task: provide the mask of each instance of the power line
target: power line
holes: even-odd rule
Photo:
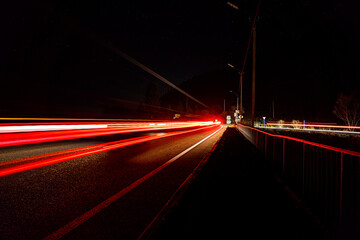
[[[66,21],[69,24],[76,27],[77,28],[94,40],[103,46],[114,52],[126,60],[137,66],[148,73],[160,80],[181,93],[191,99],[198,103],[206,108],[210,109],[210,107],[200,101],[183,90],[162,76],[143,64],[136,60],[120,50],[114,45],[108,41],[84,28],[76,21],[74,19],[67,17],[62,17],[62,19]]]

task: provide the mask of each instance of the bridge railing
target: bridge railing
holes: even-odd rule
[[[337,228],[337,231],[352,233],[356,232],[359,233],[360,223],[360,153],[303,140],[291,137],[271,134],[258,129],[238,124],[237,129],[254,145],[262,152],[266,160],[270,162],[276,173],[289,187],[306,206],[312,211],[315,216],[319,217],[322,223],[331,228]]]

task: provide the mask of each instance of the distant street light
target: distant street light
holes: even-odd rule
[[[265,128],[265,121],[266,117],[263,117],[263,122]]]

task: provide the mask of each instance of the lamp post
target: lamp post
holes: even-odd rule
[[[256,54],[256,30],[255,19],[254,22],[252,29],[253,35],[253,54],[252,61],[253,59],[252,68],[252,119],[251,117],[252,126],[254,126],[255,116],[255,74]]]
[[[266,117],[263,117],[263,122],[265,128],[265,121]]]
[[[251,113],[252,111],[251,118],[251,125],[254,126],[255,114],[255,74],[256,54],[256,24],[255,24],[259,9],[261,0],[259,0],[257,7],[257,8],[254,19],[253,18],[252,29],[250,35],[247,49],[244,61],[243,68],[241,69],[244,69],[245,64],[248,51],[250,45],[251,39],[252,37],[253,43],[253,58],[252,81],[252,108]],[[227,2],[228,5],[233,8],[237,10],[239,10],[239,7],[234,4]]]

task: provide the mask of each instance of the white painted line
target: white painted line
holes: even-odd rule
[[[102,202],[96,206],[75,219],[62,227],[43,239],[44,240],[52,240],[59,239],[67,234],[82,224],[101,211],[107,207],[112,203],[118,200],[132,190],[169,165],[190,151],[209,138],[221,130],[223,126],[208,136],[177,155],[166,162],[162,165],[126,187],[114,195]]]
[[[220,139],[220,137],[218,140],[212,148],[208,153],[199,163],[194,169],[182,183],[175,192],[172,196],[166,203],[144,230],[137,239],[138,240],[142,239],[153,226],[155,222],[159,220],[164,213],[165,211],[180,193],[180,191],[194,179],[197,173],[207,161],[208,159],[215,149]],[[218,130],[220,130],[224,127],[222,125],[222,128]]]

